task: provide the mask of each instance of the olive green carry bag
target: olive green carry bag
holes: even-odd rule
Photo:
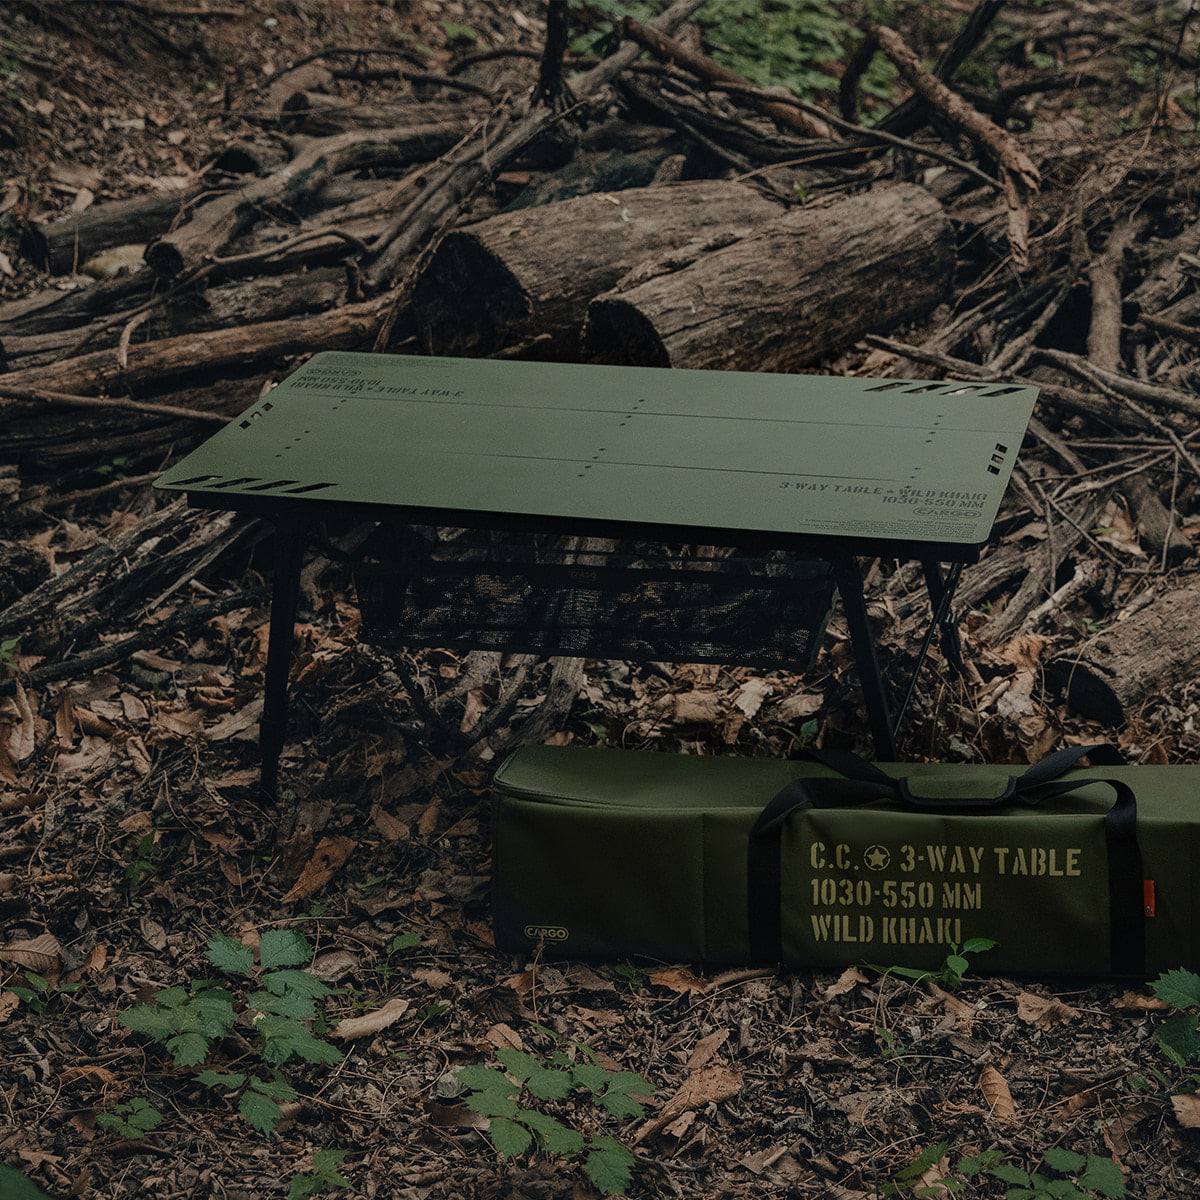
[[[1007,972],[1139,976],[1174,967],[1200,968],[1196,894],[1197,832],[1200,828],[1200,767],[1124,766],[1111,746],[1062,750],[1030,768],[867,763],[850,754],[825,752],[811,762],[705,757],[564,747],[526,747],[500,766],[494,784],[494,917],[497,946],[509,950],[607,958],[632,956],[721,964],[774,963],[834,967],[857,963],[937,969],[951,949],[977,937],[998,943],[979,961],[982,969]],[[1074,766],[1086,754],[1092,766]]]

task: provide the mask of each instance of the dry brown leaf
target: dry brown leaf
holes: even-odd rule
[[[1185,1128],[1200,1128],[1200,1096],[1193,1094],[1178,1094],[1171,1097],[1172,1106],[1178,1123]]]
[[[979,1086],[990,1111],[995,1117],[1006,1118],[1015,1117],[1016,1110],[1007,1081],[994,1066],[986,1065],[980,1075]]]
[[[686,1066],[687,1070],[692,1071],[697,1070],[704,1066],[711,1060],[717,1049],[727,1041],[729,1034],[728,1028],[723,1028],[715,1031],[702,1039],[697,1043],[687,1061]]]
[[[64,1085],[79,1082],[86,1082],[105,1085],[114,1081],[117,1077],[114,1073],[98,1065],[82,1065],[68,1068],[59,1075],[59,1082]]]
[[[714,1064],[691,1073],[673,1097],[668,1100],[658,1115],[640,1128],[634,1138],[635,1144],[651,1133],[669,1124],[685,1112],[703,1107],[708,1104],[731,1098],[740,1092],[743,1078],[735,1068],[720,1064]]]
[[[1047,1029],[1055,1025],[1067,1023],[1079,1016],[1079,1011],[1057,999],[1041,997],[1027,992],[1021,992],[1017,998],[1017,1014],[1020,1020],[1034,1025],[1038,1028]]]
[[[855,967],[850,967],[843,971],[836,982],[830,985],[822,994],[823,998],[827,1001],[848,993],[856,986],[868,983],[869,979]]]
[[[662,986],[680,994],[691,994],[706,995],[711,989],[711,984],[686,968],[675,967],[662,969],[650,975],[650,982],[658,986]]]
[[[258,697],[239,710],[228,714],[204,731],[204,737],[210,741],[226,740],[257,729],[262,714],[264,701],[262,697]]]
[[[0,701],[0,727],[9,726],[8,734],[5,740],[8,752],[14,763],[19,763],[32,754],[35,748],[35,737],[36,727],[34,714],[22,685],[17,681],[14,694]]]
[[[424,837],[430,837],[436,830],[440,812],[440,802],[434,802],[427,807],[419,818],[417,827],[420,835]]]
[[[409,1001],[401,998],[393,998],[380,1008],[358,1017],[347,1018],[337,1023],[330,1031],[332,1036],[344,1039],[354,1039],[378,1033],[396,1022],[409,1008]]]
[[[454,978],[447,972],[434,968],[417,968],[412,971],[412,977],[424,983],[435,989],[440,989],[450,986]]]
[[[518,1032],[503,1022],[492,1025],[487,1032],[487,1040],[495,1049],[506,1048],[524,1050],[524,1044]]]
[[[668,698],[664,698],[664,702],[670,705],[674,722],[681,724],[712,724],[720,720],[724,715],[720,696],[714,692],[694,690],[686,693],[680,693]]]
[[[22,969],[31,970],[54,981],[58,977],[61,953],[60,944],[54,935],[46,932],[33,939],[24,939],[11,942],[0,948],[0,962],[9,962]]]
[[[305,866],[295,884],[283,898],[284,903],[309,897],[332,880],[338,869],[345,864],[356,845],[352,838],[341,836],[325,836],[317,845],[311,858]]]
[[[377,831],[388,841],[408,840],[410,836],[410,831],[408,826],[382,808],[376,808],[372,814],[372,822]]]
[[[9,991],[0,991],[0,1024],[4,1024],[12,1014],[19,1007],[20,1001],[17,995]]]
[[[1121,1011],[1129,1012],[1150,1011],[1165,1011],[1170,1007],[1162,1000],[1157,997],[1141,995],[1130,991],[1125,991],[1114,1003],[1114,1007]]]
[[[734,706],[742,712],[747,719],[753,718],[757,714],[763,703],[773,692],[773,686],[760,678],[752,678],[744,683],[739,690],[733,701]]]
[[[1157,1105],[1145,1101],[1131,1107],[1102,1127],[1104,1141],[1110,1152],[1118,1158],[1124,1157],[1132,1148],[1129,1134],[1143,1121],[1152,1116],[1157,1116],[1160,1110]]]

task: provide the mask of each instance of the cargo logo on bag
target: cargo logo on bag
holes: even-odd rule
[[[569,930],[563,926],[530,924],[525,926],[523,931],[524,935],[532,940],[551,942],[565,941],[569,936]]]

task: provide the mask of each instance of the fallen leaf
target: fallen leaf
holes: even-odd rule
[[[13,762],[19,763],[32,754],[35,748],[35,718],[24,689],[18,680],[13,694],[0,703],[0,725],[8,725],[7,748]]]
[[[711,724],[720,720],[723,715],[721,697],[713,692],[695,690],[678,694],[663,699],[671,708],[674,722],[681,724]]]
[[[1055,1025],[1067,1023],[1079,1016],[1079,1012],[1065,1003],[1054,998],[1044,998],[1028,992],[1021,992],[1017,998],[1017,1014],[1019,1019],[1041,1029],[1048,1029]]]
[[[409,1001],[401,998],[394,998],[378,1009],[358,1017],[346,1018],[336,1024],[330,1031],[332,1036],[344,1039],[354,1039],[378,1033],[396,1022],[409,1009]]]
[[[87,1082],[105,1085],[114,1081],[117,1077],[114,1073],[100,1066],[94,1065],[83,1065],[68,1068],[60,1074],[59,1081],[64,1085],[79,1082]]]
[[[685,1112],[701,1108],[708,1104],[731,1098],[740,1092],[742,1085],[742,1077],[736,1069],[730,1066],[718,1064],[708,1066],[690,1074],[676,1093],[665,1105],[657,1116],[643,1125],[632,1140],[636,1144],[649,1134],[669,1125]]]
[[[307,973],[327,984],[334,984],[346,976],[358,972],[360,964],[357,956],[348,950],[334,950],[318,956],[307,969]]]
[[[291,902],[309,897],[326,884],[331,881],[338,869],[345,864],[356,845],[352,838],[341,836],[326,836],[318,843],[311,858],[302,871],[298,880],[283,898],[283,902]]]
[[[43,933],[36,938],[13,941],[0,948],[0,962],[9,962],[20,968],[31,970],[52,980],[56,980],[58,975],[61,955],[61,947],[56,937],[50,933]]]
[[[518,1032],[505,1023],[497,1023],[490,1027],[486,1036],[489,1043],[496,1049],[509,1048],[520,1050],[524,1050],[524,1044]]]
[[[717,1049],[727,1041],[729,1034],[728,1028],[717,1030],[700,1040],[694,1048],[686,1063],[687,1070],[694,1071],[704,1066],[711,1060]]]
[[[372,814],[372,822],[377,831],[388,841],[408,840],[410,836],[410,830],[408,826],[382,808],[376,808]]]
[[[772,686],[762,679],[754,678],[743,684],[734,698],[733,703],[749,720],[757,714],[763,703],[773,692]]]
[[[1007,1081],[994,1066],[988,1065],[982,1069],[978,1085],[993,1116],[1003,1118],[1015,1117],[1016,1110]]]
[[[263,697],[258,697],[239,710],[226,715],[213,725],[204,730],[204,737],[210,741],[223,741],[257,728],[262,715],[264,701]]]
[[[1171,1097],[1172,1106],[1179,1124],[1186,1128],[1200,1128],[1200,1096],[1193,1094],[1178,1094]]]
[[[655,972],[649,977],[652,984],[665,987],[679,994],[693,994],[706,995],[711,989],[711,984],[686,968],[679,967],[675,968],[666,968]]]
[[[450,986],[454,978],[447,972],[433,968],[417,968],[412,971],[412,977],[424,983],[435,989],[440,989]]]
[[[836,982],[830,985],[822,994],[823,998],[828,1001],[852,991],[857,985],[869,983],[869,979],[855,967],[850,967],[843,971]]]

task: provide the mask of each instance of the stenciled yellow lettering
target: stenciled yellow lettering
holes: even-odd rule
[[[1065,874],[1068,876],[1078,876],[1082,873],[1079,864],[1079,859],[1081,852],[1079,848],[1071,848],[1066,850],[1066,863]]]
[[[824,852],[826,848],[824,843],[816,841],[812,843],[810,851],[810,863],[813,869],[823,869],[826,865],[826,860],[824,856]]]

